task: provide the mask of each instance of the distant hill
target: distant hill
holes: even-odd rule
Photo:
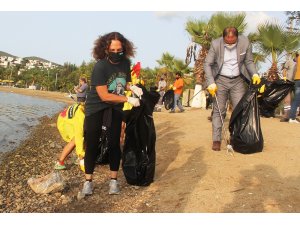
[[[61,66],[61,65],[50,61],[36,56],[24,57],[15,56],[5,52],[1,51],[0,52],[0,56],[4,56],[16,58],[19,57],[19,58],[23,58],[23,60],[37,60],[45,62],[50,62],[54,65],[57,66]]]
[[[37,60],[45,62],[50,62],[54,65],[58,66],[62,66],[61,65],[50,61],[36,56],[32,56],[28,57],[23,57],[23,60]]]
[[[1,51],[0,52],[0,56],[3,56],[12,57],[16,58],[17,56],[12,55],[8,53]]]

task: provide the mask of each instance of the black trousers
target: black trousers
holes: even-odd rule
[[[85,117],[85,134],[86,150],[84,159],[85,171],[86,174],[93,174],[94,171],[96,158],[98,153],[98,147],[99,139],[101,134],[101,130],[103,118],[103,110],[96,113]],[[122,123],[123,115],[121,111],[112,109],[112,119],[111,126],[108,130],[109,157],[110,163],[110,171],[119,171],[121,157],[120,142],[121,125]]]

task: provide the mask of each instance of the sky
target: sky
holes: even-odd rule
[[[209,19],[214,11],[124,11],[70,11],[62,9],[58,11],[43,11],[34,9],[30,11],[0,11],[0,21],[7,21],[1,23],[0,50],[20,57],[37,56],[62,65],[63,63],[68,62],[73,63],[79,66],[83,61],[88,62],[93,59],[91,54],[94,42],[99,36],[112,31],[118,31],[135,44],[137,54],[132,61],[136,62],[140,61],[143,68],[148,67],[153,68],[159,65],[156,61],[160,59],[163,53],[168,52],[177,58],[184,60],[186,53],[186,49],[191,42],[191,37],[185,29],[186,22],[190,19]],[[246,33],[255,31],[256,25],[267,20],[276,20],[284,23],[286,19],[285,11],[246,11],[246,21],[248,25]]]

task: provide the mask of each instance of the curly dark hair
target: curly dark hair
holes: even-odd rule
[[[134,57],[135,53],[135,48],[132,42],[127,39],[121,34],[118,32],[111,32],[101,36],[99,36],[99,37],[94,43],[93,53],[92,51],[93,56],[96,60],[103,59],[107,57],[107,51],[113,39],[114,40],[118,40],[121,42],[124,53],[126,58]]]

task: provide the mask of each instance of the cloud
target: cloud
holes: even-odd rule
[[[180,18],[184,16],[185,12],[181,12],[169,11],[156,11],[158,12],[154,12],[154,15],[159,19],[167,20],[170,21],[176,18]]]
[[[247,34],[251,32],[255,32],[257,28],[258,25],[263,23],[267,21],[271,21],[270,22],[274,21],[274,18],[268,15],[264,12],[246,12],[246,19],[245,17],[247,24],[247,28],[245,32]]]

